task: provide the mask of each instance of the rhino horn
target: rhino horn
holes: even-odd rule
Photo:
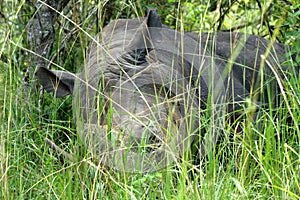
[[[73,94],[74,84],[76,77],[75,75],[69,72],[54,70],[50,70],[46,68],[42,67],[39,67],[35,73],[44,89],[48,92],[55,92],[56,96],[58,98],[66,96],[70,94]]]

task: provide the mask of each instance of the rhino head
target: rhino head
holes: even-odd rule
[[[93,156],[97,157],[103,164],[122,170],[133,172],[146,172],[160,169],[178,158],[184,151],[184,147],[189,146],[198,130],[199,123],[199,114],[209,100],[217,108],[218,112],[222,113],[224,106],[244,100],[249,94],[258,77],[260,57],[254,57],[255,53],[263,54],[267,49],[268,42],[256,36],[244,37],[243,33],[238,36],[247,39],[242,43],[236,56],[232,59],[233,46],[237,44],[239,40],[233,41],[237,33],[200,34],[192,33],[184,33],[173,30],[162,24],[156,10],[150,10],[146,18],[128,19],[119,19],[108,24],[90,46],[87,61],[80,73],[74,74],[64,71],[50,70],[42,67],[35,71],[45,91],[56,93],[56,97],[63,97],[67,95],[73,95],[73,110],[77,128],[81,139]],[[284,46],[276,43],[274,52],[282,59],[284,52]],[[276,59],[270,55],[269,60],[276,64]],[[215,136],[213,135],[209,141],[214,141]],[[266,76],[271,76],[272,72],[268,72]],[[250,57],[245,58],[245,51]],[[257,47],[258,43],[263,45]],[[209,48],[213,46],[217,48]]]
[[[150,10],[146,18],[127,20],[119,20],[112,22],[105,27],[101,35],[91,44],[88,57],[82,71],[77,74],[63,71],[51,70],[41,67],[35,72],[46,91],[55,93],[57,97],[63,97],[67,95],[73,95],[73,106],[77,129],[81,139],[93,155],[97,156],[104,164],[120,169],[133,172],[143,172],[156,170],[166,165],[168,161],[178,156],[179,146],[183,145],[185,131],[183,104],[181,103],[183,88],[175,82],[183,82],[188,83],[188,78],[182,76],[179,69],[173,70],[165,62],[160,62],[156,57],[163,59],[162,55],[157,55],[159,46],[170,51],[161,41],[165,38],[163,30],[165,28],[155,10]],[[179,44],[172,44],[175,40],[169,41],[174,52]],[[170,33],[174,36],[175,31],[168,29]]]

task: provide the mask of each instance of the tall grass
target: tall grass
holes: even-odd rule
[[[74,125],[71,106],[71,96],[63,99],[55,99],[49,94],[45,93],[41,107],[39,107],[39,91],[35,85],[32,71],[29,82],[24,82],[24,66],[33,64],[27,60],[31,58],[31,52],[27,49],[24,31],[18,31],[18,24],[10,23],[15,21],[24,3],[15,1],[8,10],[14,10],[9,23],[0,25],[0,172],[0,198],[5,199],[130,199],[300,199],[300,134],[299,130],[300,80],[298,76],[290,76],[282,85],[285,96],[282,107],[260,110],[259,126],[246,120],[252,118],[251,104],[243,110],[245,120],[228,122],[225,115],[219,116],[222,129],[222,133],[216,145],[207,155],[196,162],[191,164],[190,155],[183,155],[180,161],[157,172],[146,174],[133,174],[111,170],[97,164],[80,150],[81,146]],[[209,135],[215,132],[216,126],[209,110],[203,110],[200,116],[200,129]],[[67,160],[46,143],[45,138],[53,140],[62,149],[75,155],[75,160]],[[74,52],[80,54],[86,50],[86,37],[84,34],[79,42],[82,48]],[[243,132],[233,131],[237,127],[241,127]],[[62,62],[62,67],[69,65]],[[76,57],[70,54],[70,58]]]

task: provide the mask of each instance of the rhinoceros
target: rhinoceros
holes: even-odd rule
[[[288,70],[280,65],[285,60],[286,46],[275,42],[269,49],[270,42],[258,36],[235,33],[222,32],[218,33],[185,33],[171,29],[162,23],[156,9],[150,9],[146,18],[126,19],[120,19],[110,22],[93,41],[90,47],[88,56],[81,72],[74,74],[66,71],[50,70],[41,66],[36,72],[40,82],[46,91],[55,93],[56,97],[63,97],[67,95],[73,95],[73,109],[76,127],[81,139],[91,154],[100,160],[102,164],[116,169],[134,172],[147,172],[157,170],[176,160],[192,142],[199,131],[199,116],[201,111],[205,109],[207,104],[214,105],[215,113],[233,110],[244,102],[247,97],[266,89],[266,85],[276,84],[273,73]],[[259,102],[265,98],[264,94],[255,99]],[[261,68],[261,61],[266,61],[265,68]],[[268,51],[266,60],[261,58]],[[214,134],[211,141],[216,140]]]

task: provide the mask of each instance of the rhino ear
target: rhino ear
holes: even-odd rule
[[[148,10],[147,19],[147,26],[149,27],[153,27],[162,28],[162,23],[159,16],[157,12],[157,9],[150,9]]]
[[[162,35],[161,36],[162,23],[156,9],[150,9],[146,18],[145,19],[138,28],[135,33],[132,40],[129,43],[124,52],[119,58],[119,62],[125,61],[132,64],[138,65],[144,62],[145,62],[146,55],[151,51],[152,51],[155,46],[155,43],[159,43],[161,41]]]
[[[56,97],[63,97],[73,93],[75,79],[75,75],[69,72],[53,70],[50,70],[46,68],[42,67],[38,68],[38,69],[35,74],[37,75],[40,82],[44,89],[48,92],[53,92],[53,90],[56,94]]]
[[[143,22],[136,31],[136,32],[133,37],[133,38],[129,43],[127,50],[144,49],[149,49],[153,48],[153,42],[158,41],[160,41],[161,37],[161,33],[162,25],[160,18],[157,13],[156,9],[152,9],[148,11],[148,15],[147,16]]]

